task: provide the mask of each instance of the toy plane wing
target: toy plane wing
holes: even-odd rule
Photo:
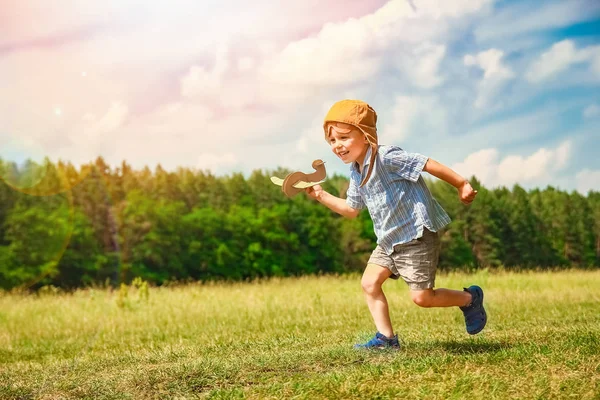
[[[326,180],[322,180],[317,182],[312,182],[298,181],[292,185],[294,187],[299,189],[303,189],[309,187],[319,184],[325,181]],[[270,178],[273,183],[279,186],[282,186],[284,181],[283,179],[274,176]]]

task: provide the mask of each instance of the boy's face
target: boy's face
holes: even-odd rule
[[[328,138],[332,151],[346,164],[351,163],[356,161],[361,167],[369,145],[367,140],[363,133],[354,126],[342,123],[331,122],[327,126]]]

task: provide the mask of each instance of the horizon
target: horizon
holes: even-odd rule
[[[123,162],[132,168],[132,172],[140,172],[147,168],[154,177],[159,167],[164,171],[168,173],[176,173],[180,170],[188,170],[195,174],[201,174],[210,175],[218,179],[222,178],[225,179],[231,178],[237,174],[241,174],[246,181],[256,172],[266,175],[267,177],[274,176],[268,174],[277,174],[278,171],[284,171],[293,172],[289,169],[282,166],[277,166],[273,168],[265,168],[255,169],[251,171],[233,171],[216,173],[209,169],[202,169],[197,167],[183,166],[177,166],[173,169],[164,168],[160,163],[153,166],[145,165],[138,168],[131,166],[126,160],[122,160],[122,162],[116,165],[111,165],[106,163],[113,173],[122,168]],[[510,191],[514,190],[515,186],[518,186],[529,192],[537,190],[542,191],[551,189],[571,194],[576,192],[587,198],[590,194],[600,193],[600,189],[590,189],[586,192],[582,192],[576,189],[567,189],[549,184],[543,186],[525,187],[517,182],[509,185],[498,185],[491,187],[486,186],[476,175],[464,177],[471,181],[476,178],[483,188],[490,191],[506,189]],[[106,161],[100,156],[96,159],[91,161],[86,164],[74,165],[69,162],[48,160],[54,165],[62,162],[66,165],[72,165],[78,173],[83,174],[82,179],[73,184],[66,184],[57,192],[52,191],[46,195],[58,194],[71,189],[79,184],[88,176],[89,172],[82,169],[86,166],[93,166],[100,157],[104,163]],[[0,180],[15,190],[29,193],[29,189],[35,187],[29,185],[21,187],[16,183],[0,176]],[[15,164],[19,172],[24,168],[27,161],[35,163],[33,160],[26,160],[19,164],[16,161],[4,160],[0,156],[0,163],[6,162]],[[433,182],[442,180],[434,176],[426,173],[422,173],[423,178],[427,181]],[[343,173],[335,172],[327,177],[334,178],[342,178],[349,179],[348,175]],[[36,168],[41,166],[36,163]],[[41,178],[36,182],[41,182]]]

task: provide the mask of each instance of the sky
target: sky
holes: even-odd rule
[[[45,0],[7,1],[0,10],[0,158],[12,161],[58,159],[81,165],[101,156],[116,168],[124,159],[135,168],[162,166],[168,170],[184,167],[211,171],[218,175],[285,168],[310,172],[313,159],[324,159],[328,173],[348,175],[349,167],[334,156],[323,136],[322,121],[330,105],[341,99],[361,99],[377,110],[379,141],[436,159],[466,177],[475,176],[488,188],[518,184],[529,189],[550,185],[567,191],[600,191],[600,3],[596,0],[545,1],[453,0],[361,0],[301,1],[181,0],[175,3],[151,0],[62,0],[56,3]]]

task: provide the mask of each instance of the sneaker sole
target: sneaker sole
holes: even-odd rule
[[[386,350],[395,351],[399,351],[401,347],[391,346],[376,346],[372,347],[353,347],[354,350],[365,351],[388,351]]]
[[[478,329],[474,331],[470,332],[467,331],[468,334],[473,335],[480,333],[485,327],[487,323],[487,311],[486,313],[485,308],[483,305],[484,295],[483,290],[479,287],[477,287],[478,294],[480,295],[481,299],[481,305],[483,312],[484,317],[483,321],[483,325]]]

